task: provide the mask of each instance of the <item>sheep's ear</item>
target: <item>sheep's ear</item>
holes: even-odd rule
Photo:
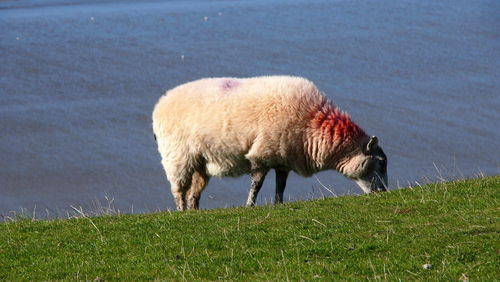
[[[373,152],[376,149],[378,145],[378,138],[376,136],[372,136],[369,141],[366,147],[366,151],[369,153]]]

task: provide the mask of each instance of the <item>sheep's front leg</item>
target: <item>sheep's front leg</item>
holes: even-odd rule
[[[283,195],[286,185],[287,178],[289,173],[289,171],[275,170],[276,176],[276,183],[275,200],[274,202],[275,204],[284,202],[283,201]]]
[[[256,169],[251,172],[251,185],[249,195],[246,204],[247,207],[256,205],[255,204],[256,198],[261,188],[266,175],[268,171],[268,169]]]

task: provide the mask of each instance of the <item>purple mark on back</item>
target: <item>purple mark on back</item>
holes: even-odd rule
[[[235,80],[230,79],[226,79],[222,81],[221,86],[221,87],[224,92],[228,92],[234,88],[239,85],[239,82]]]

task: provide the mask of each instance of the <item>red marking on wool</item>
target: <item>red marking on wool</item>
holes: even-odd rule
[[[351,120],[349,116],[338,109],[330,106],[331,105],[326,105],[312,112],[312,127],[315,129],[319,129],[323,134],[323,136],[329,139],[333,142],[341,142],[348,139],[357,140],[363,136],[366,135],[364,131]]]

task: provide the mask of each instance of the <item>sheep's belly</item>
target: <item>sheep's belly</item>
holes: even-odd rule
[[[207,162],[206,167],[207,171],[210,176],[223,177],[236,177],[250,172],[250,162],[245,159],[233,160],[225,160],[211,161]]]

